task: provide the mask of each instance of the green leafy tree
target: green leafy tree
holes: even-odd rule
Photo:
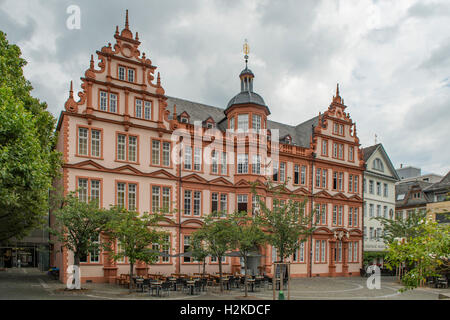
[[[266,235],[262,229],[262,225],[260,224],[260,220],[246,212],[235,212],[230,217],[230,221],[232,222],[233,242],[233,247],[239,250],[240,256],[244,261],[245,275],[244,285],[245,289],[245,297],[248,297],[248,287],[247,278],[248,260],[249,254],[254,251],[258,251],[259,247],[267,242]]]
[[[421,226],[419,234],[413,237],[405,238],[401,241],[393,241],[388,245],[386,259],[386,266],[390,269],[401,266],[405,263],[408,267],[401,280],[404,286],[400,291],[404,291],[418,287],[421,281],[425,281],[427,277],[443,275],[449,272],[450,268],[449,262],[450,256],[450,225],[440,225],[427,219]]]
[[[269,181],[268,186],[268,191],[272,194],[273,204],[273,209],[268,208],[265,201],[259,198],[260,213],[258,216],[261,225],[267,233],[267,239],[269,244],[276,248],[282,262],[294,253],[313,231],[315,227],[312,223],[313,215],[309,216],[305,216],[305,211],[306,199],[296,195],[289,195],[287,200],[282,198],[282,194],[285,184],[278,186],[273,186]],[[252,193],[257,196],[256,185],[252,186]]]
[[[132,278],[135,264],[139,261],[149,264],[156,262],[159,258],[159,253],[150,249],[150,245],[156,243],[163,244],[166,232],[158,231],[158,223],[163,217],[158,214],[154,214],[150,215],[146,213],[141,215],[139,213],[116,207],[112,207],[110,210],[112,218],[108,223],[106,227],[108,235],[110,239],[110,243],[105,246],[105,250],[110,250],[110,255],[112,259],[117,260],[127,257],[130,265],[130,279]],[[122,251],[114,253],[111,249],[115,241],[119,241],[122,247]],[[130,281],[130,291],[132,286],[132,281]]]
[[[30,94],[32,87],[23,75],[23,68],[27,62],[21,57],[21,52],[18,46],[9,44],[4,33],[0,31],[0,209],[0,243],[14,237],[21,238],[25,236],[32,230],[43,225],[49,206],[49,191],[53,180],[58,174],[61,163],[60,154],[54,150],[56,143],[56,136],[54,132],[56,120],[47,110],[47,105],[34,98]]]
[[[107,224],[110,220],[111,216],[108,210],[100,209],[96,200],[86,202],[80,201],[74,193],[71,193],[64,198],[61,208],[53,212],[54,218],[54,225],[49,231],[64,247],[73,252],[74,256],[74,265],[80,267],[80,257],[87,255],[90,251],[99,250],[98,238],[101,232],[104,231]],[[75,283],[79,284],[81,279],[76,279]],[[80,290],[80,287],[75,288]]]
[[[219,218],[216,212],[205,217],[204,223],[202,227],[194,233],[194,238],[197,242],[201,242],[205,251],[211,256],[218,259],[219,269],[219,280],[220,290],[223,291],[222,278],[222,259],[225,255],[227,251],[234,249],[233,242],[234,231],[232,221],[228,218]]]
[[[206,268],[206,259],[209,255],[209,253],[206,248],[204,241],[198,235],[194,234],[193,237],[192,244],[191,248],[192,256],[196,261],[201,261],[202,263],[202,269],[203,277],[205,276]]]
[[[372,219],[377,220],[381,223],[384,232],[383,239],[386,244],[392,243],[395,239],[400,238],[404,238],[408,240],[420,236],[424,232],[424,228],[427,215],[425,211],[421,210],[416,210],[408,213],[407,217],[405,219],[400,217],[395,219],[391,219],[382,217],[376,217]]]

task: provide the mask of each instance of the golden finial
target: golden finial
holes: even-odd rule
[[[250,48],[248,42],[248,41],[246,38],[244,43],[243,50],[243,51],[245,55],[244,57],[245,59],[246,65],[246,69],[247,67],[247,65],[249,56],[248,56],[250,52]]]

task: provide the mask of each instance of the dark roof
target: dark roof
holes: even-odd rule
[[[177,110],[177,114],[180,114],[185,111],[190,115],[190,123],[194,124],[195,121],[203,122],[210,117],[218,124],[218,128],[225,132],[227,125],[224,109],[204,104],[173,97],[168,97],[167,101],[168,105],[167,110],[170,110],[170,120],[172,117],[174,104],[176,104]],[[310,148],[310,138],[312,134],[312,125],[317,126],[318,122],[318,116],[315,117],[296,126],[293,126],[269,120],[267,121],[268,129],[279,129],[279,139],[289,134],[292,138],[292,144],[307,148]]]
[[[423,192],[425,188],[426,188],[433,184],[428,182],[416,180],[412,181],[403,182],[396,184],[395,189],[395,193],[396,207],[415,206],[422,205],[426,205],[426,203],[432,201],[427,194]],[[409,194],[411,190],[422,191],[422,193],[423,197],[418,198],[414,198]],[[405,198],[401,200],[397,200],[398,194],[404,194]]]
[[[249,69],[247,68],[243,70],[242,71],[240,74],[240,76],[245,75],[250,75],[254,77],[254,75],[252,71]]]
[[[227,106],[227,109],[231,107],[232,105],[243,104],[252,103],[250,104],[255,104],[267,107],[265,103],[263,98],[258,94],[254,92],[246,91],[244,91],[239,93],[230,100]]]
[[[440,190],[450,192],[450,171],[438,182],[433,184],[425,189],[425,192],[440,191]]]
[[[367,161],[370,157],[377,149],[381,144],[378,144],[368,147],[362,149],[364,158],[364,161],[367,162]]]

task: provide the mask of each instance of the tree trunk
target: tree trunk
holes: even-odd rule
[[[133,272],[133,268],[134,264],[132,263],[130,263],[130,271],[129,286],[129,290],[131,293],[132,289],[132,282]]]
[[[247,268],[248,270],[247,261],[247,257],[245,254],[244,259],[244,266],[245,270],[244,275],[245,276],[244,281],[245,293],[245,297],[249,296],[248,295],[247,278]]]
[[[222,256],[218,257],[219,261],[219,284],[221,293],[223,293],[223,289],[222,276],[222,257],[220,257]]]
[[[203,259],[203,276],[201,277],[205,278],[205,274],[206,264],[206,259],[207,258]]]
[[[75,274],[74,273],[75,281],[75,285],[74,289],[77,290],[81,290],[81,279],[80,260],[80,256],[78,252],[74,253],[74,266],[77,268],[74,268]]]

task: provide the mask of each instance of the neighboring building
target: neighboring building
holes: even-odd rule
[[[75,101],[72,88],[57,126],[59,137],[57,148],[62,152],[64,161],[61,183],[65,193],[77,190],[81,199],[96,198],[105,209],[114,204],[133,210],[152,213],[170,207],[160,228],[169,233],[169,245],[160,249],[173,255],[189,251],[192,233],[202,226],[204,216],[216,210],[226,215],[238,210],[258,214],[257,200],[252,196],[250,182],[260,182],[259,194],[271,208],[273,201],[265,186],[268,179],[280,183],[288,181],[283,197],[295,194],[307,197],[306,214],[317,211],[317,227],[314,233],[290,259],[292,277],[315,276],[358,276],[362,263],[362,181],[364,162],[355,125],[348,114],[338,89],[329,107],[317,116],[296,126],[287,125],[267,120],[271,112],[262,97],[253,91],[254,74],[246,67],[240,74],[241,92],[232,98],[225,109],[166,96],[155,66],[139,49],[140,44],[138,36],[134,37],[129,28],[127,15],[125,27],[120,34],[118,27],[114,36],[116,43],[102,48],[97,54],[100,61],[96,69],[92,56],[90,66],[82,80],[82,92],[78,94],[80,101]],[[118,262],[111,261],[105,252],[91,252],[82,261],[82,281],[108,282],[120,273],[128,273],[129,267],[126,259]],[[137,274],[161,272],[165,274],[198,272],[200,264],[187,257],[163,257],[154,265],[137,264]],[[250,269],[255,273],[260,270],[273,275],[272,261],[278,260],[276,250],[269,246],[258,248],[261,257],[251,258]],[[73,263],[73,254],[56,243],[51,254],[51,264],[61,268],[61,280],[65,281],[67,267]],[[241,271],[241,260],[236,257],[225,257],[224,272]],[[217,272],[218,262],[208,258],[206,272]],[[271,150],[271,155],[257,153],[254,147],[256,143]],[[225,142],[209,138],[212,131],[221,136],[226,132]],[[246,139],[235,145],[235,136]],[[196,129],[200,132],[199,139],[192,138]],[[182,131],[185,136],[181,143],[177,134]],[[262,130],[257,133],[245,134],[251,130]],[[279,139],[274,138],[279,129]],[[198,120],[200,127],[193,126]],[[274,156],[279,152],[279,160]]]
[[[395,184],[399,179],[398,175],[387,154],[382,144],[378,144],[363,149],[364,160],[366,164],[366,169],[364,173],[364,251],[379,252],[383,251],[385,247],[383,240],[383,232],[382,223],[372,218],[379,217],[393,219],[395,208]],[[379,260],[377,263],[381,263]]]
[[[424,190],[433,184],[428,182],[417,180],[419,181],[414,180],[412,181],[402,181],[396,184],[396,202],[395,219],[406,219],[408,215],[412,212],[417,211],[426,211],[427,204],[430,200]]]
[[[426,206],[427,213],[433,220],[439,223],[450,223],[450,172],[448,172],[441,180],[424,189],[426,195],[429,201]]]
[[[402,164],[401,167],[397,169],[396,170],[401,182],[412,181],[423,181],[432,183],[436,183],[440,181],[443,177],[441,175],[433,174],[428,174],[422,175],[421,173],[421,169],[419,168],[414,167],[410,166],[404,168]]]

